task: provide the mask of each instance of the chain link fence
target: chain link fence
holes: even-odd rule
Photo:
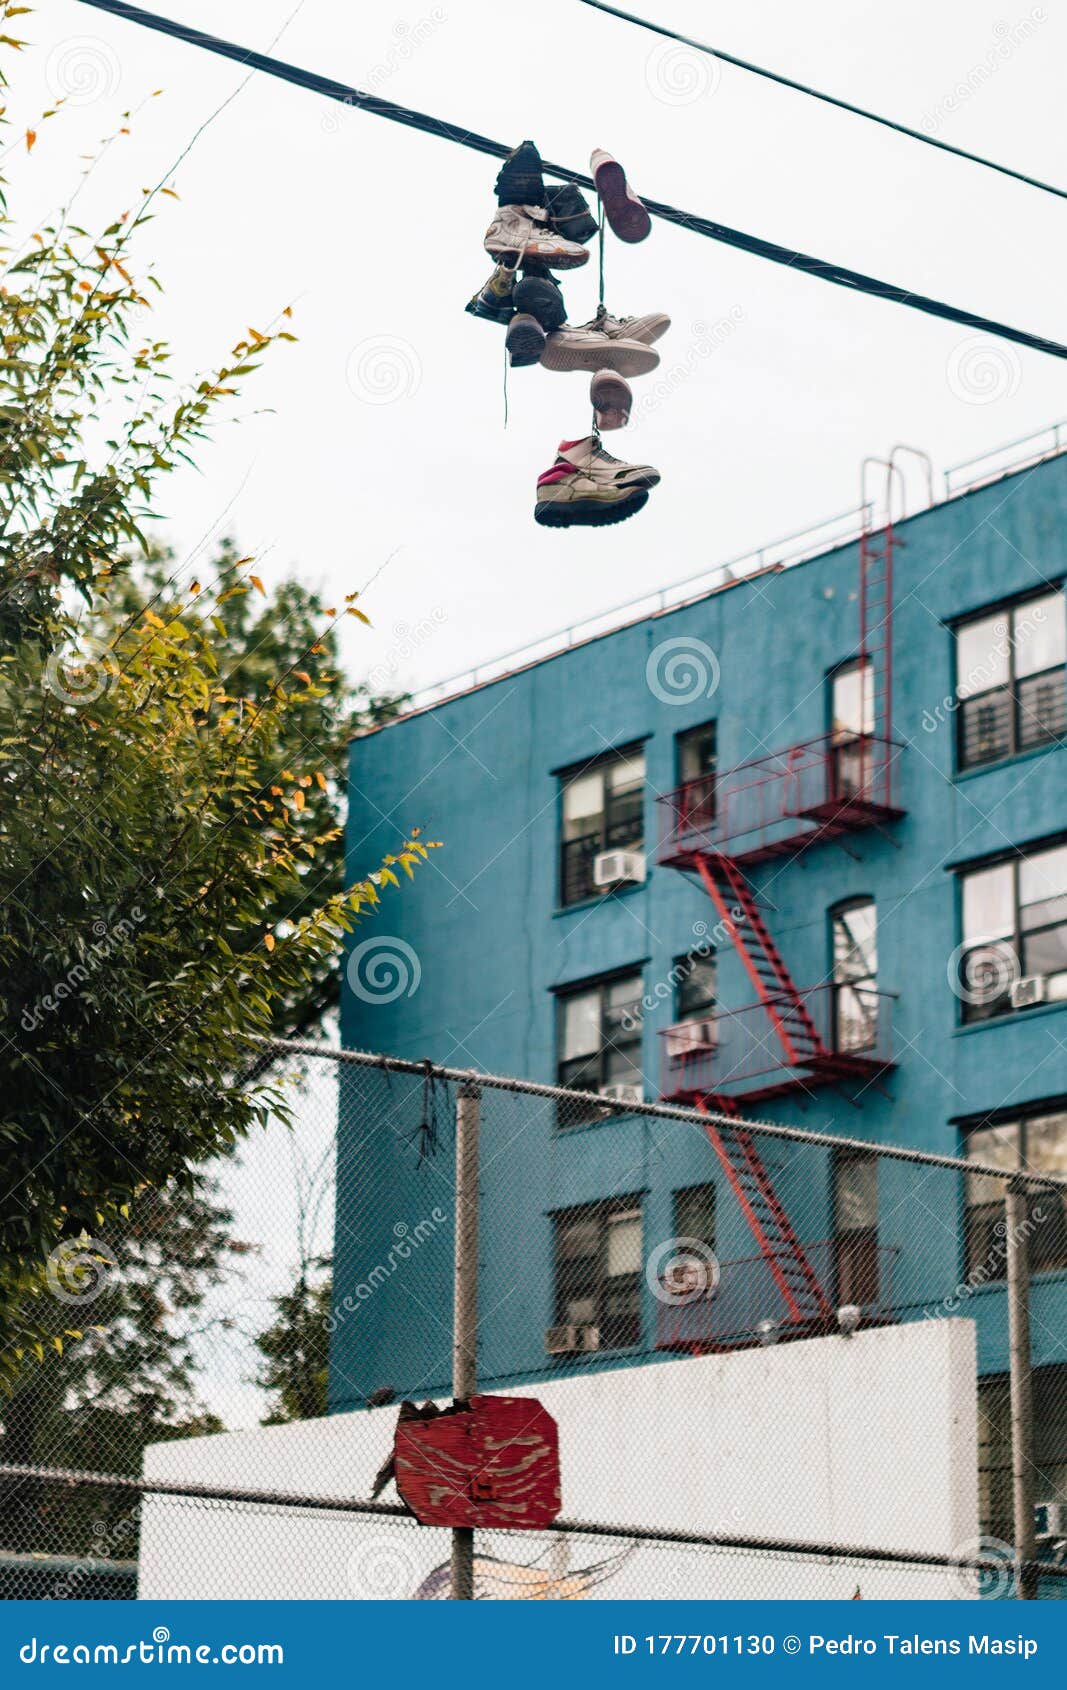
[[[475,1533],[474,1595],[486,1599],[1059,1596],[1067,1592],[1067,1231],[1063,1166],[1002,1123],[971,1141],[971,1159],[476,1075],[480,1131],[476,1373],[480,1393],[538,1398],[560,1425],[563,1512],[550,1531]],[[13,1397],[0,1407],[0,1596],[202,1596],[433,1599],[450,1595],[450,1532],[413,1522],[387,1471],[399,1404],[452,1398],[456,1102],[460,1071],[313,1046],[277,1044],[258,1063],[292,1097],[292,1126],[275,1123],[183,1189],[142,1194],[121,1231],[59,1247],[47,1265],[57,1343],[30,1359]],[[1009,1266],[1021,1270],[1030,1335],[1029,1401],[1012,1390]],[[1016,1542],[1019,1495],[1034,1512],[1033,1540]]]

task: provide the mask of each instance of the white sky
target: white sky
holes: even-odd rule
[[[273,356],[200,464],[162,490],[167,534],[186,550],[215,522],[234,531],[243,551],[266,550],[265,579],[294,567],[334,595],[362,585],[396,552],[366,599],[375,631],[345,630],[353,673],[386,664],[395,684],[424,684],[857,504],[859,459],[904,440],[929,449],[939,469],[1067,415],[1067,371],[1053,359],[993,342],[975,353],[970,332],[831,287],[661,224],[641,246],[608,245],[608,305],[620,314],[664,308],[674,320],[658,375],[685,372],[612,446],[620,455],[658,465],[664,481],[638,519],[602,533],[540,531],[532,521],[535,481],[562,439],[588,430],[587,378],[526,368],[510,375],[510,426],[502,428],[503,332],[461,309],[490,267],[480,245],[493,204],[494,161],[257,76],[199,139],[141,247],[167,285],[154,328],[175,343],[177,371],[191,373],[291,302],[300,343]],[[1066,335],[1067,204],[710,61],[568,0],[542,0],[535,14],[483,0],[391,0],[363,9],[306,0],[275,53],[511,143],[531,134],[546,155],[584,169],[592,145],[607,145],[649,195],[1059,339]],[[746,5],[650,0],[645,9],[683,30],[1055,182],[1067,182],[1061,79],[1067,44],[1067,6],[961,0]],[[67,0],[50,0],[46,11],[19,21],[35,46],[13,69],[14,120],[21,125],[65,86],[74,97],[40,132],[31,161],[18,149],[8,158],[15,212],[39,220],[69,192],[77,158],[111,128],[117,113],[161,87],[79,202],[85,218],[132,205],[242,78],[238,67]],[[294,0],[168,0],[172,15],[265,50]],[[362,343],[382,339],[392,403],[371,403],[358,392]],[[572,321],[593,313],[595,264],[562,279]]]
[[[612,449],[660,468],[664,481],[636,521],[601,533],[540,531],[532,521],[535,481],[561,439],[588,431],[587,378],[526,368],[510,376],[510,426],[502,428],[503,331],[464,315],[463,305],[491,268],[480,244],[492,209],[495,162],[257,76],[199,138],[139,250],[166,283],[153,334],[172,340],[181,376],[210,366],[251,323],[261,329],[291,302],[300,343],[273,355],[200,463],[162,489],[163,530],[184,556],[212,527],[265,556],[260,572],[268,584],[292,568],[336,596],[363,585],[396,553],[365,599],[375,629],[345,628],[353,674],[384,665],[394,686],[426,684],[857,504],[860,459],[903,440],[930,450],[939,469],[1067,416],[1067,368],[996,341],[975,349],[971,333],[825,285],[663,225],[640,247],[608,246],[608,306],[619,314],[668,310],[675,326],[659,347],[672,392],[656,400],[655,375],[635,387],[641,417]],[[532,135],[546,155],[584,170],[593,145],[622,157],[639,192],[1055,338],[1066,337],[1067,205],[657,40],[568,0],[543,0],[533,11],[486,0],[385,0],[364,9],[306,0],[275,53],[511,143]],[[671,25],[1057,183],[1067,183],[1062,101],[1067,5],[981,0],[721,3],[644,4]],[[46,11],[18,20],[33,47],[10,67],[12,123],[40,132],[31,159],[18,142],[7,155],[11,209],[27,231],[70,196],[83,154],[158,87],[80,199],[81,220],[103,226],[154,183],[243,76],[237,67],[67,0],[50,0]],[[293,1199],[275,1187],[269,1214],[262,1203],[280,1146],[274,1134],[249,1147],[229,1182],[244,1235],[274,1238],[269,1254],[249,1266],[242,1318],[257,1324],[290,1265]],[[265,51],[294,0],[168,0],[173,16]],[[249,1348],[235,1339],[209,1394],[232,1425],[257,1416]],[[382,342],[392,402],[369,403],[358,382],[366,342]],[[595,264],[561,279],[573,322],[595,308]],[[313,1096],[302,1148],[314,1153],[325,1115]],[[62,114],[41,125],[36,114],[67,90]]]

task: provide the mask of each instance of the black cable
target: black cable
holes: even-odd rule
[[[748,61],[606,3],[602,0],[580,0],[583,4],[693,49],[735,67],[877,124],[888,129],[991,170],[1062,199],[1067,199],[1067,190],[1058,187],[893,120]]]
[[[165,34],[342,103],[500,159],[506,158],[512,149],[464,127],[410,109],[313,72],[307,71],[126,3],[126,0],[79,0],[84,4]],[[776,244],[643,196],[647,209],[664,220],[726,245],[827,281],[1001,338],[1060,359],[1067,359],[1067,345],[1003,324],[838,265]],[[545,173],[596,192],[591,177],[543,160]]]

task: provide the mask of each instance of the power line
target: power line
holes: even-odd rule
[[[583,4],[656,34],[690,47],[703,54],[903,135],[1062,199],[1067,199],[1067,191],[1058,187],[893,120],[727,52],[598,0],[580,0]]]
[[[1062,359],[1067,359],[1067,345],[956,307],[871,276],[740,231],[643,195],[642,199],[649,211],[666,221],[720,243],[848,289],[878,298]],[[85,4],[340,102],[502,160],[512,149],[462,126],[419,112],[316,73],[286,63],[129,4],[124,0],[79,0]],[[544,160],[545,173],[595,191],[592,177]]]

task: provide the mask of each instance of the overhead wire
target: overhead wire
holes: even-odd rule
[[[749,234],[642,194],[642,200],[649,212],[667,222],[733,248],[835,285],[914,310],[1061,359],[1067,359],[1067,345],[846,267]],[[130,4],[125,0],[78,0],[82,3],[341,103],[501,160],[514,149],[464,126],[423,113],[317,73],[287,63]],[[543,159],[545,174],[596,192],[596,185],[590,176]]]
[[[899,134],[1008,177],[1040,191],[1067,200],[1067,190],[914,128],[740,57],[600,0],[579,0],[582,4],[665,38],[689,47],[702,54],[878,125]]]

